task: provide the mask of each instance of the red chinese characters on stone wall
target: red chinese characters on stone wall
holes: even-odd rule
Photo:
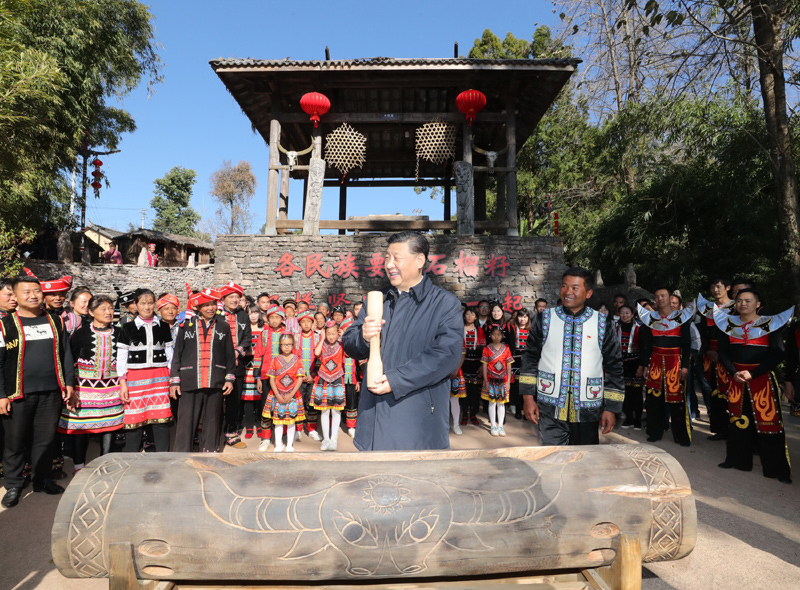
[[[458,257],[454,260],[451,266],[446,263],[447,254],[429,254],[428,265],[423,271],[434,276],[443,276],[449,272],[455,273],[461,278],[478,278],[482,269],[483,275],[493,278],[505,278],[512,267],[506,255],[492,254],[482,263],[478,255],[460,249]],[[291,278],[295,272],[302,272],[309,278],[316,273],[325,278],[330,278],[332,274],[343,279],[350,278],[359,279],[363,270],[357,263],[357,256],[351,251],[338,255],[338,260],[331,265],[325,263],[323,253],[313,253],[305,256],[305,269],[295,263],[295,255],[290,252],[284,252],[273,270],[283,278]],[[363,268],[367,278],[385,278],[385,256],[379,252],[373,252]]]
[[[339,305],[350,305],[351,301],[346,298],[346,293],[333,293],[328,296],[328,302],[331,307]]]
[[[522,295],[515,295],[508,291],[507,291],[501,303],[502,307],[505,311],[510,312],[517,311],[523,308],[522,299]]]

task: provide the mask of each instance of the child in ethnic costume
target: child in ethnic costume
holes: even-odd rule
[[[217,303],[221,293],[212,289],[206,289],[193,295],[190,301],[197,314],[182,323],[179,330],[170,372],[171,395],[175,398],[180,397],[174,448],[175,452],[191,452],[196,431],[200,422],[203,426],[199,435],[199,446],[201,452],[216,452],[223,444],[221,439],[222,429],[223,399],[233,394],[235,377],[234,370],[236,359],[229,325],[223,316],[217,313]]]
[[[466,344],[463,345],[461,361],[457,369],[450,376],[451,381],[450,402],[450,407],[453,425],[453,434],[460,435],[463,433],[459,425],[460,417],[460,409],[461,400],[467,397],[466,385],[462,369],[464,362],[466,351]]]
[[[477,325],[478,311],[477,307],[471,306],[466,309],[464,315],[465,326],[464,331],[464,360],[462,364],[462,372],[464,376],[467,394],[461,409],[462,411],[460,425],[466,425],[469,421],[474,425],[478,425],[477,413],[480,405],[481,387],[483,380],[482,360],[486,339],[482,328]]]
[[[325,339],[319,342],[315,351],[320,360],[320,367],[316,378],[312,404],[315,408],[321,412],[320,421],[322,428],[323,438],[320,450],[336,450],[338,442],[338,433],[341,420],[341,412],[345,404],[345,397],[343,380],[344,372],[344,349],[339,339],[339,329],[335,321],[329,320],[326,325],[325,334]]]
[[[272,362],[280,353],[279,339],[284,330],[285,313],[281,306],[273,303],[266,311],[267,326],[263,329],[260,340],[254,354],[254,374],[257,390],[264,398],[265,404],[262,414],[261,422],[262,430],[259,451],[266,451],[269,447],[273,424],[266,410],[267,395],[270,389],[268,372]]]
[[[122,328],[112,325],[114,313],[114,304],[110,298],[103,296],[91,297],[88,308],[93,321],[83,323],[72,336],[70,344],[76,367],[74,388],[80,402],[74,410],[63,406],[58,426],[58,433],[73,435],[73,458],[75,473],[83,468],[86,461],[89,434],[102,434],[101,456],[109,452],[112,440],[112,432],[122,429],[124,411],[117,372],[117,344]]]
[[[250,322],[251,334],[251,348],[249,354],[242,359],[245,365],[245,374],[242,392],[243,412],[243,425],[245,429],[245,439],[252,438],[257,425],[257,435],[261,439],[261,416],[263,412],[263,401],[266,396],[262,396],[257,389],[254,373],[256,362],[261,363],[264,357],[255,358],[255,351],[259,343],[264,326],[261,311],[256,304],[252,304],[247,307],[248,318]]]
[[[728,411],[730,418],[728,433],[726,459],[718,467],[752,471],[753,453],[756,446],[761,459],[763,476],[788,484],[792,482],[779,390],[773,371],[783,358],[783,341],[779,331],[793,316],[794,306],[777,316],[758,316],[758,310],[761,303],[759,294],[751,288],[744,288],[737,293],[735,306],[738,316],[734,316],[720,308],[716,308],[714,318],[716,325],[722,332],[719,338],[719,360],[732,376],[728,391]]]
[[[264,411],[264,417],[271,419],[275,430],[275,453],[284,451],[282,440],[284,430],[286,426],[287,436],[285,452],[293,452],[294,434],[292,426],[305,419],[305,414],[301,396],[299,390],[303,380],[304,373],[302,361],[298,355],[294,354],[295,343],[293,334],[286,332],[279,337],[280,354],[272,359],[268,371],[270,386],[270,392],[266,400]]]
[[[510,404],[513,409],[515,418],[522,419],[522,413],[523,401],[519,392],[519,386],[518,377],[520,373],[522,356],[525,350],[530,327],[531,314],[525,307],[518,311],[515,319],[512,324],[513,346],[512,350],[514,362],[512,370],[512,378],[510,396]]]
[[[510,348],[502,343],[503,337],[503,330],[495,324],[491,329],[490,334],[491,343],[484,349],[482,362],[483,366],[484,385],[481,398],[489,403],[488,411],[490,420],[492,436],[506,436],[503,425],[505,416],[505,404],[509,402],[510,385],[512,378],[510,365],[514,362]]]
[[[344,358],[344,373],[345,403],[345,424],[349,437],[354,437],[357,424],[358,406],[360,397],[361,365],[367,361],[359,363],[345,353]],[[353,318],[349,317],[342,322],[340,329],[342,335],[353,322]]]
[[[228,281],[220,290],[223,306],[221,314],[229,325],[232,341],[236,356],[234,373],[236,377],[233,394],[224,398],[225,431],[226,443],[236,448],[245,448],[246,444],[240,439],[240,418],[241,412],[240,405],[246,369],[245,358],[251,351],[251,338],[250,321],[247,312],[238,306],[244,294],[243,288],[232,281]]]
[[[169,391],[169,368],[173,351],[169,344],[172,340],[170,327],[154,316],[156,302],[154,293],[148,289],[139,289],[135,298],[138,315],[122,327],[118,344],[117,373],[120,380],[121,397],[125,408],[123,427],[126,431],[125,452],[139,452],[144,426],[151,424],[156,451],[164,452],[169,450],[169,424],[172,420]]]
[[[322,438],[317,431],[319,412],[312,404],[312,399],[314,387],[314,377],[317,358],[316,351],[317,345],[322,339],[313,329],[314,323],[313,316],[309,310],[301,311],[297,317],[300,333],[295,336],[296,348],[295,352],[302,360],[304,371],[304,378],[300,390],[306,414],[305,426],[310,439],[321,442]],[[302,423],[298,423],[298,429],[302,427]]]

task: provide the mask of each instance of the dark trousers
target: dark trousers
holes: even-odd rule
[[[202,422],[202,430],[199,436],[199,448],[201,452],[216,452],[220,444],[221,425],[223,397],[230,397],[236,394],[232,392],[227,396],[223,396],[221,389],[202,389],[194,391],[183,391],[180,397],[174,447],[174,452],[192,452],[194,439],[198,424]]]
[[[345,384],[345,428],[356,428],[357,424],[358,408],[360,392],[356,391],[356,384]]]
[[[751,471],[753,467],[753,455],[756,445],[761,459],[762,472],[765,477],[786,479],[790,478],[791,470],[787,455],[785,432],[775,433],[758,433],[754,420],[749,392],[743,392],[742,417],[731,421],[726,445],[726,462],[736,468],[745,471]],[[776,411],[781,412],[780,404],[776,402]]]
[[[647,413],[647,422],[646,431],[650,439],[659,440],[663,437],[665,420],[670,419],[674,442],[686,446],[691,443],[691,425],[688,419],[688,411],[686,397],[685,386],[682,384],[683,401],[679,403],[665,403],[664,392],[656,396],[648,391],[645,402],[645,409]]]
[[[262,415],[267,394],[266,390],[259,400],[242,400],[243,412],[243,427],[251,429],[257,427],[261,428]]]
[[[592,445],[599,444],[599,421],[575,423],[563,421],[541,412],[539,422],[540,437],[542,446]]]
[[[479,412],[481,400],[481,383],[474,380],[465,379],[465,383],[467,394],[466,398],[461,398],[461,410],[462,420],[471,417],[476,416]]]
[[[40,484],[51,477],[54,443],[56,428],[62,405],[61,391],[25,393],[23,399],[12,402],[10,415],[3,417],[5,436],[5,446],[3,460],[5,488],[22,487],[24,482],[22,474],[26,456],[26,446],[30,448],[30,460],[33,467],[32,477],[34,484]]]
[[[642,387],[641,385],[626,385],[623,406],[623,411],[625,415],[625,424],[631,424],[639,429],[642,424],[643,405],[644,406]]]
[[[306,414],[305,425],[306,432],[316,431],[317,428],[320,411],[311,405],[314,387],[315,383],[304,383],[301,384],[300,390]],[[302,431],[303,427],[303,422],[299,422],[295,425],[297,430]]]
[[[266,403],[266,399],[270,392],[270,381],[268,377],[267,379],[262,379],[262,397],[263,403],[262,407],[261,426],[263,430],[262,436],[262,440],[268,440],[272,438],[273,421],[271,417],[267,418],[263,417],[263,407]]]
[[[154,424],[149,425],[152,431],[154,444],[156,452],[168,452],[170,444],[170,422],[166,423]],[[125,445],[122,452],[140,452],[145,427],[139,427],[125,430]]]
[[[87,452],[90,436],[89,432],[77,434],[67,435],[72,442],[73,446],[73,463],[76,465],[81,465],[86,463]],[[100,433],[101,439],[101,456],[107,454],[110,450],[112,438],[114,433],[110,432]]]
[[[238,432],[240,428],[241,398],[244,376],[235,379],[233,390],[229,395],[224,396],[224,405],[225,425],[224,432],[227,434]]]

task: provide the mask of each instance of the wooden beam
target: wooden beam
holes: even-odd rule
[[[443,181],[439,180],[422,181],[408,180],[403,179],[391,180],[349,180],[347,184],[352,188],[365,188],[388,187],[416,187],[414,186],[427,187],[442,186]],[[342,184],[340,180],[325,180],[325,186],[332,187],[338,187]]]
[[[413,220],[369,219],[371,220],[319,220],[319,228],[327,230],[340,230],[387,231],[408,229],[413,230],[452,230],[457,229],[457,221],[430,220],[426,221]],[[507,221],[476,221],[474,225],[476,229],[486,230],[491,229],[507,229]],[[277,229],[303,229],[303,220],[277,220]]]
[[[321,119],[321,124],[339,124],[344,122],[368,124],[377,123],[385,124],[390,123],[425,123],[437,120],[456,123],[461,123],[464,119],[464,115],[459,112],[446,112],[386,113],[379,112],[369,113],[356,113],[335,113],[323,115]],[[480,112],[480,123],[489,123],[502,124],[506,119],[505,113],[498,113]],[[308,123],[309,118],[307,114],[291,113],[286,113],[280,116],[281,123]]]

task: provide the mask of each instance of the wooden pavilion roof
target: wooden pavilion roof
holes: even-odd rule
[[[497,151],[505,147],[506,106],[510,101],[516,112],[517,150],[522,146],[579,63],[577,59],[488,60],[464,58],[404,59],[383,57],[348,60],[298,61],[284,60],[226,59],[211,60],[210,64],[250,120],[253,128],[268,144],[270,119],[276,118],[282,125],[281,146],[288,150],[301,151],[310,145],[313,125],[298,103],[306,92],[321,92],[331,100],[331,110],[321,118],[320,127],[323,138],[344,121],[366,136],[366,161],[361,169],[351,170],[348,179],[412,179],[416,176],[415,131],[421,125],[434,120],[451,121],[458,124],[459,134],[456,143],[456,159],[461,159],[461,124],[465,116],[456,109],[456,95],[473,87],[487,96],[487,106],[478,115],[473,125],[473,141],[480,148]],[[443,177],[444,167],[421,161],[420,178]],[[328,166],[325,178],[338,178],[338,172]]]

